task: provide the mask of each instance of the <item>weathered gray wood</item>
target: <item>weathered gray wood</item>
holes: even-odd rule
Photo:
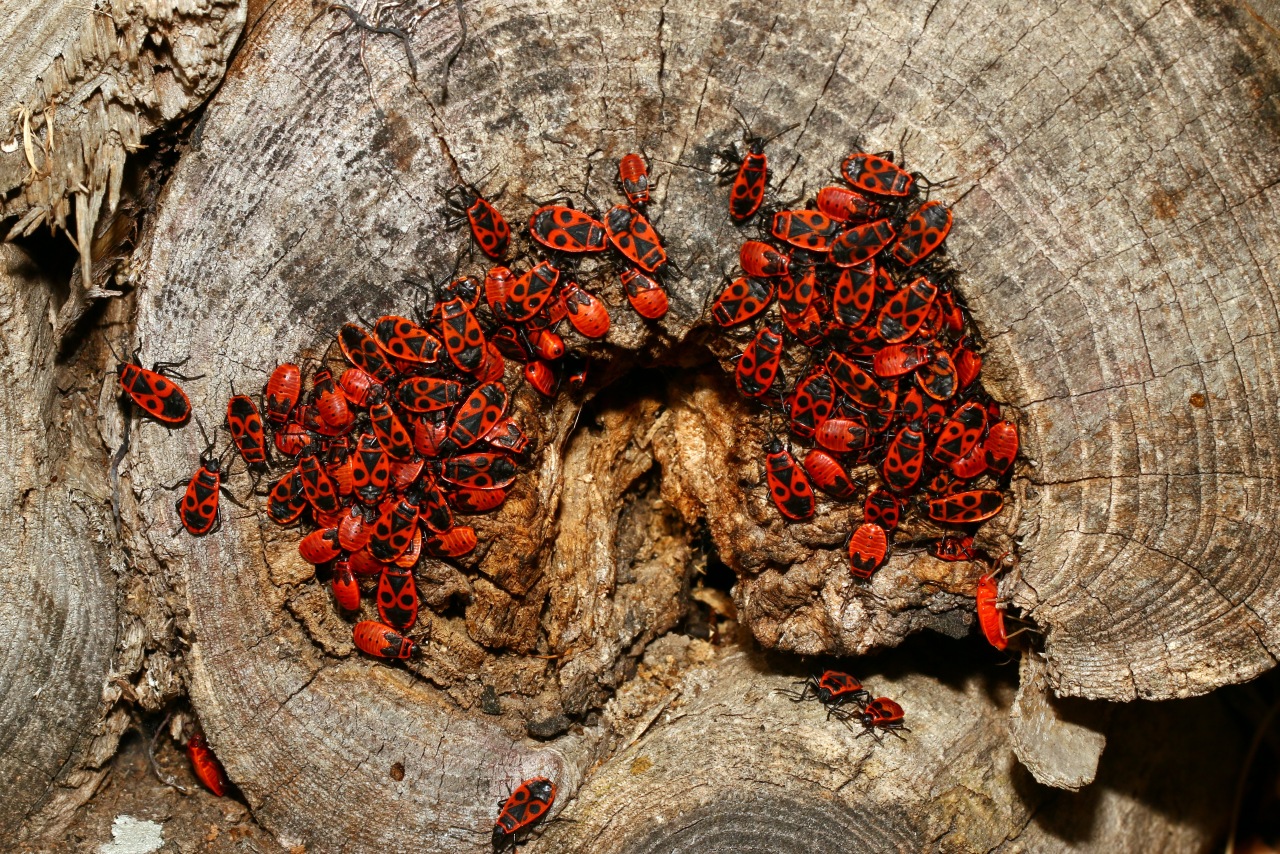
[[[24,821],[32,831],[58,823],[77,802],[90,795],[104,772],[99,767],[112,755],[121,720],[102,721],[104,684],[118,643],[117,578],[124,568],[122,555],[113,549],[114,533],[103,473],[106,464],[100,437],[91,431],[97,388],[74,387],[74,374],[56,366],[48,317],[55,286],[21,249],[0,243],[0,372],[11,380],[0,386],[0,496],[0,647],[0,789],[0,839],[15,840]]]
[[[60,338],[80,316],[90,300],[114,294],[93,280],[98,217],[114,213],[120,200],[127,155],[146,146],[149,134],[185,115],[202,103],[218,84],[245,19],[245,0],[180,0],[169,2],[108,0],[86,3],[58,0],[36,3],[11,0],[0,4],[0,43],[6,47],[0,84],[0,220],[8,220],[9,236],[28,235],[43,224],[67,232],[80,253],[80,279],[72,284],[72,297],[61,306]]]
[[[1013,687],[1004,681],[988,682],[956,660],[944,682],[927,675],[862,674],[868,687],[901,700],[913,731],[902,742],[889,735],[880,745],[826,718],[815,703],[797,704],[774,692],[791,688],[793,678],[758,660],[737,653],[713,666],[689,669],[651,732],[601,766],[561,815],[574,822],[553,822],[529,852],[614,852],[636,854],[892,851],[1017,852],[1204,851],[1224,831],[1235,762],[1247,737],[1231,731],[1229,715],[1212,699],[1164,707],[1132,706],[1120,710],[1107,728],[1114,738],[1096,784],[1082,794],[1039,787],[1015,761],[1006,722]]]
[[[456,7],[385,10],[384,20],[411,29],[420,79],[413,81],[399,41],[350,28],[306,2],[279,2],[265,11],[177,170],[142,253],[137,334],[148,358],[193,354],[209,377],[190,386],[198,413],[215,423],[231,387],[255,388],[278,359],[321,350],[342,320],[408,306],[419,296],[402,277],[440,278],[452,270],[454,241],[443,233],[438,189],[463,178],[505,185],[512,209],[579,185],[593,163],[592,196],[606,199],[615,158],[642,147],[660,178],[656,218],[687,278],[672,281],[673,312],[652,332],[626,308],[615,281],[593,283],[614,310],[614,376],[640,355],[661,357],[694,330],[742,235],[726,223],[714,152],[738,139],[731,103],[764,134],[801,122],[770,147],[783,198],[817,184],[860,135],[873,151],[895,145],[907,129],[912,167],[958,180],[939,195],[958,204],[952,252],[967,271],[962,290],[988,340],[988,386],[1019,411],[1031,467],[992,542],[1021,537],[1020,579],[1005,586],[1045,630],[1050,682],[1057,692],[1120,699],[1196,694],[1270,667],[1276,638],[1273,359],[1277,319],[1268,278],[1275,259],[1275,58],[1268,31],[1247,14],[1175,4],[1005,9],[952,4],[788,10],[756,4],[552,8],[484,3],[464,6],[471,37],[453,66],[447,103],[433,104],[442,59],[459,39]],[[978,568],[900,554],[865,593],[853,588],[840,550],[849,520],[829,507],[815,524],[785,527],[767,505],[758,449],[769,425],[748,419],[722,382],[678,367],[656,407],[622,402],[601,416],[614,440],[571,429],[575,414],[564,406],[534,425],[547,449],[517,502],[481,526],[495,544],[464,583],[475,597],[465,616],[430,620],[426,682],[355,657],[293,551],[293,537],[229,509],[223,533],[197,542],[179,532],[166,484],[191,473],[200,444],[194,432],[143,431],[129,453],[128,483],[139,504],[129,545],[187,595],[191,691],[212,741],[262,821],[284,840],[321,848],[479,849],[505,783],[537,771],[555,774],[568,798],[592,763],[631,731],[620,721],[587,724],[546,745],[522,738],[526,726],[593,708],[628,671],[639,644],[673,619],[667,596],[682,577],[660,560],[634,574],[636,599],[623,596],[629,529],[679,534],[680,522],[661,507],[623,524],[617,503],[658,462],[659,495],[689,522],[705,514],[723,556],[742,576],[736,597],[743,622],[764,645],[790,651],[858,653],[926,626],[961,630]],[[919,749],[941,756],[966,749],[953,707],[921,696]],[[880,810],[881,839],[925,840],[947,827]],[[484,688],[494,687],[506,714],[482,717]],[[600,522],[597,531],[555,523],[557,511]],[[890,784],[867,770],[849,794]],[[1011,811],[993,824],[996,843],[1018,822]],[[314,803],[332,803],[332,824],[315,822]],[[635,617],[647,622],[628,638],[617,632]],[[393,761],[407,767],[403,782],[388,782]],[[740,697],[744,680],[726,675],[722,683]],[[554,663],[502,650],[562,656]],[[773,707],[755,726],[772,733]],[[763,821],[729,816],[728,828]],[[759,813],[776,819],[796,802]]]

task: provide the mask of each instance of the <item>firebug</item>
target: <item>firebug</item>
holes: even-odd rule
[[[582,211],[559,205],[547,205],[536,209],[529,219],[529,231],[534,240],[550,249],[570,253],[602,252],[607,246],[605,228],[601,223]]]
[[[492,835],[492,843],[495,853],[511,848],[515,849],[517,835],[528,829],[546,815],[554,802],[557,789],[552,781],[544,777],[534,777],[522,782],[500,806]]]
[[[767,480],[771,499],[781,514],[789,520],[802,521],[814,516],[815,498],[807,476],[790,451],[786,450],[778,439],[773,439],[765,447]]]
[[[914,182],[913,177],[884,156],[860,152],[847,156],[841,166],[841,172],[845,179],[855,188],[872,194],[897,197],[908,195]]]
[[[851,572],[856,578],[865,580],[870,578],[885,560],[887,554],[888,544],[886,532],[880,525],[872,522],[867,522],[858,527],[849,540],[848,548],[850,560]]]

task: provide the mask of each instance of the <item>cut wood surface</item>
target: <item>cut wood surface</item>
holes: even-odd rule
[[[951,251],[966,272],[961,289],[988,341],[988,387],[1018,410],[1029,459],[1001,525],[1020,540],[1020,582],[1004,586],[1044,630],[1049,679],[1056,692],[1119,699],[1195,694],[1269,667],[1276,642],[1272,518],[1275,420],[1271,354],[1277,320],[1266,284],[1279,237],[1272,220],[1274,63],[1269,33],[1246,15],[1174,4],[1003,12],[941,4],[783,15],[759,5],[554,12],[518,5],[464,5],[469,32],[438,104],[444,58],[460,37],[457,8],[385,11],[382,22],[411,29],[417,80],[398,39],[349,26],[346,16],[287,1],[273,5],[254,28],[162,199],[145,257],[136,330],[149,358],[193,354],[209,376],[191,387],[197,411],[213,422],[231,388],[255,388],[277,360],[322,351],[340,322],[419,302],[406,277],[435,281],[449,274],[462,239],[444,230],[440,190],[464,179],[502,188],[517,223],[535,200],[583,185],[591,163],[591,196],[610,198],[613,163],[626,150],[645,150],[660,180],[655,217],[686,277],[672,280],[673,311],[653,329],[624,308],[616,283],[593,282],[616,317],[601,356],[610,379],[696,335],[741,237],[724,215],[714,152],[740,139],[731,104],[766,135],[799,121],[770,147],[781,198],[815,187],[858,139],[874,151],[896,145],[906,130],[912,167],[956,181],[940,194],[957,205]],[[669,595],[684,582],[676,563],[635,566],[629,529],[655,541],[704,515],[723,559],[741,575],[736,597],[743,622],[767,648],[857,654],[925,626],[961,630],[978,567],[900,554],[864,593],[852,586],[841,550],[848,512],[827,506],[813,524],[785,526],[766,503],[758,450],[767,430],[688,349],[646,404],[640,391],[590,408],[575,431],[572,407],[525,415],[543,448],[521,498],[479,527],[490,547],[460,579],[470,606],[430,620],[426,681],[352,657],[346,631],[292,549],[295,536],[233,511],[222,534],[197,542],[178,532],[165,484],[194,466],[199,438],[146,428],[129,454],[129,480],[140,499],[137,551],[150,551],[187,592],[193,636],[190,689],[215,745],[261,820],[287,840],[370,847],[426,838],[473,845],[503,787],[520,776],[553,769],[568,791],[610,741],[612,729],[581,723],[624,677],[645,640],[672,623]],[[315,823],[310,808],[321,792],[343,804],[376,804],[330,826]],[[426,764],[388,800],[385,765],[404,755]],[[650,508],[620,523],[629,491]],[[491,719],[480,712],[490,687],[505,714]],[[563,739],[536,744],[522,733],[551,735],[577,721]]]
[[[61,302],[55,328],[58,339],[67,334],[92,300],[119,294],[93,280],[98,220],[114,213],[120,200],[127,156],[149,145],[148,135],[184,116],[204,101],[219,83],[246,16],[244,0],[177,0],[130,2],[119,0],[27,2],[0,2],[0,43],[6,48],[0,84],[0,221],[10,237],[28,235],[43,225],[67,232],[80,254],[79,281],[71,283],[72,295]]]
[[[912,731],[903,742],[887,735],[882,744],[826,719],[816,703],[795,704],[778,692],[792,689],[795,677],[758,658],[733,653],[713,667],[694,667],[675,685],[674,699],[650,732],[600,767],[561,816],[529,850],[668,854],[887,851],[1030,852],[1204,851],[1223,832],[1232,763],[1244,743],[1212,699],[1169,707],[1129,706],[1117,712],[1106,728],[1115,747],[1106,755],[1098,781],[1086,793],[1072,794],[1037,786],[1013,757],[1006,723],[1012,684],[967,672],[963,655],[949,662],[945,678],[920,673],[920,657],[910,659],[911,674],[902,673],[892,657],[863,675],[866,686],[902,701]],[[657,661],[681,658],[679,645],[663,645],[651,657]]]
[[[73,375],[54,364],[49,312],[56,286],[20,248],[0,243],[0,326],[3,336],[0,370],[13,381],[0,384],[0,454],[6,462],[0,471],[0,573],[0,698],[0,777],[6,797],[0,798],[0,839],[13,840],[20,825],[38,813],[52,818],[29,821],[33,830],[56,821],[92,791],[113,751],[121,720],[102,721],[104,683],[120,640],[116,579],[123,570],[123,555],[111,548],[114,532],[104,474],[106,461],[100,437],[93,431],[98,389],[59,389]]]
[[[1019,567],[1002,588],[1045,631],[1043,680],[1058,694],[1121,700],[1197,695],[1272,667],[1280,641],[1275,555],[1277,194],[1277,39],[1266,21],[1228,4],[966,5],[572,4],[473,3],[383,8],[379,20],[410,33],[410,47],[320,3],[276,0],[252,26],[142,233],[133,335],[145,362],[189,356],[206,378],[187,384],[198,418],[216,425],[232,388],[257,389],[278,360],[320,357],[341,322],[421,303],[416,281],[447,278],[464,238],[445,229],[441,189],[482,178],[519,225],[536,200],[588,186],[591,200],[613,199],[616,158],[643,150],[660,184],[652,209],[682,274],[671,278],[672,311],[656,325],[635,316],[612,277],[590,283],[614,314],[586,409],[567,397],[547,412],[524,386],[515,403],[540,450],[504,510],[477,523],[485,545],[462,569],[429,566],[434,610],[419,631],[428,655],[408,670],[357,657],[349,631],[296,553],[296,535],[227,504],[221,533],[193,541],[173,517],[174,483],[190,476],[201,448],[199,434],[138,421],[123,465],[125,542],[143,574],[174,593],[191,696],[212,743],[259,819],[284,842],[319,850],[480,850],[505,787],[536,772],[556,777],[582,826],[557,826],[533,850],[712,850],[748,827],[777,825],[759,844],[772,850],[814,850],[793,814],[872,828],[883,847],[921,848],[949,832],[946,808],[925,798],[948,763],[962,797],[986,774],[992,787],[956,840],[963,851],[1034,833],[999,715],[1008,704],[926,680],[894,682],[919,710],[913,741],[872,750],[831,728],[807,740],[786,729],[805,710],[770,698],[779,676],[709,657],[705,702],[645,676],[645,649],[679,623],[700,557],[692,542],[703,518],[722,559],[737,573],[737,617],[760,645],[789,653],[859,655],[924,629],[966,633],[979,566],[898,553],[865,590],[852,584],[842,546],[857,512],[824,503],[814,523],[786,526],[768,503],[759,448],[772,427],[736,397],[722,370],[745,339],[709,336],[705,310],[743,240],[725,214],[717,151],[741,142],[734,105],[766,136],[798,123],[768,147],[780,200],[814,191],[855,144],[876,151],[905,145],[910,168],[954,181],[934,193],[956,207],[950,252],[964,272],[959,288],[986,339],[986,386],[1017,413],[1027,457],[1013,483],[1016,499],[985,535],[989,549],[1017,544]],[[1210,820],[1168,829],[1179,810],[1137,807],[1130,826],[1193,848],[1217,832]],[[1122,824],[1105,823],[1072,851],[1121,844]],[[713,726],[736,703],[755,740]],[[104,392],[104,432],[114,452],[119,424]],[[655,750],[655,774],[634,771],[634,750]],[[672,796],[668,783],[720,771]],[[84,679],[101,664],[72,662],[67,670]]]

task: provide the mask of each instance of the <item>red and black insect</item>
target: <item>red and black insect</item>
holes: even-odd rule
[[[919,277],[906,287],[894,294],[879,312],[877,327],[882,339],[889,343],[897,343],[907,340],[917,331],[923,322],[937,294],[937,286],[924,277]]]
[[[296,364],[286,363],[277,366],[273,371],[265,387],[264,397],[267,419],[278,427],[287,423],[290,414],[297,403],[301,392],[301,372]]]
[[[916,381],[925,394],[937,401],[947,401],[955,394],[957,382],[956,371],[949,355],[945,350],[936,349],[930,362],[920,368],[916,374]]]
[[[546,361],[536,360],[526,364],[523,371],[525,379],[543,396],[550,397],[554,395],[557,379],[554,369]]]
[[[375,526],[368,544],[369,551],[377,560],[388,563],[401,556],[409,546],[417,527],[419,512],[417,501],[408,495],[395,502],[386,504]]]
[[[858,486],[835,458],[822,449],[811,449],[805,457],[804,468],[813,486],[835,499],[849,501],[857,497]]]
[[[503,310],[504,316],[508,319],[520,322],[527,321],[552,302],[561,271],[549,261],[542,260],[527,272],[518,276],[508,285]]]
[[[362,652],[379,658],[408,659],[416,653],[416,643],[391,627],[375,621],[365,620],[357,623],[353,630],[353,638],[356,645]]]
[[[344,355],[352,365],[362,370],[380,383],[385,383],[395,376],[395,371],[387,360],[386,356],[370,333],[362,327],[353,323],[346,323],[341,327],[338,337],[340,347]]]
[[[876,433],[884,433],[893,422],[897,410],[898,388],[890,379],[890,385],[880,388],[881,397],[879,405],[870,409],[864,409],[864,414],[871,429]]]
[[[360,590],[353,571],[346,560],[338,560],[333,567],[333,576],[329,583],[335,601],[341,609],[349,612],[358,611],[360,603]]]
[[[782,329],[776,324],[765,324],[742,352],[735,370],[735,382],[740,392],[747,397],[759,397],[767,394],[772,388],[777,377],[783,348]]]
[[[765,140],[757,137],[749,140],[747,153],[738,166],[730,188],[729,210],[732,219],[741,223],[753,216],[759,209],[763,201],[768,178],[767,156],[764,152]]]
[[[983,445],[978,443],[967,454],[950,464],[950,470],[959,480],[968,480],[977,477],[986,471],[987,467]]]
[[[604,251],[608,244],[604,225],[584,212],[561,205],[547,205],[536,209],[529,219],[529,230],[532,237],[547,248],[566,253],[590,253]]]
[[[839,222],[860,223],[876,218],[879,213],[880,206],[862,195],[844,187],[828,186],[819,190],[816,197],[817,209]]]
[[[835,389],[825,369],[819,366],[797,384],[788,402],[791,431],[806,441],[813,439],[817,430],[831,415],[835,402]]]
[[[601,300],[573,282],[567,282],[560,292],[570,322],[579,333],[590,339],[597,339],[606,335],[610,327],[610,318],[607,308]]]
[[[459,370],[468,373],[474,373],[481,368],[485,355],[485,338],[480,326],[468,304],[468,300],[463,296],[456,296],[439,304],[440,318],[445,348],[451,360]]]
[[[453,449],[467,448],[479,441],[505,414],[508,402],[506,387],[500,382],[488,382],[477,387],[457,409],[449,430],[448,439]]]
[[[920,479],[925,459],[925,439],[923,433],[909,426],[899,430],[890,443],[880,470],[885,483],[892,489],[899,492],[910,491]]]
[[[462,385],[457,381],[425,376],[409,378],[401,382],[397,389],[396,397],[401,407],[415,413],[426,413],[446,410],[454,407],[461,400]]]
[[[654,278],[636,270],[628,268],[619,274],[619,279],[631,304],[638,314],[648,319],[657,319],[665,315],[669,307],[668,295],[664,287]]]
[[[342,517],[338,527],[338,540],[342,549],[348,552],[358,551],[366,546],[373,530],[373,525],[377,522],[378,515],[374,508],[351,505]]]
[[[484,435],[483,440],[496,449],[509,451],[515,454],[520,454],[524,452],[528,444],[528,438],[515,420],[509,417],[501,420],[492,426],[488,432]]]
[[[457,526],[446,532],[433,534],[424,540],[423,546],[432,554],[439,557],[459,558],[473,551],[478,541],[474,528],[467,526]]]
[[[323,564],[333,560],[341,554],[342,550],[339,539],[337,526],[328,528],[319,528],[311,532],[299,542],[298,550],[301,557],[306,561],[315,565]]]
[[[459,185],[446,194],[446,200],[456,217],[449,225],[460,224],[464,217],[474,238],[484,254],[493,259],[501,259],[507,248],[511,234],[509,225],[494,205],[485,199],[472,187]]]
[[[877,524],[888,532],[897,528],[900,520],[902,509],[902,502],[892,493],[884,489],[878,488],[867,495],[864,504],[864,522]]]
[[[900,235],[892,250],[894,257],[901,263],[907,266],[912,266],[925,258],[938,248],[945,239],[952,225],[953,216],[951,210],[941,202],[935,200],[926,202],[907,218]]]
[[[780,310],[789,326],[800,322],[812,303],[817,291],[817,280],[815,266],[809,265],[796,277],[789,272],[779,278],[777,289]]]
[[[851,536],[848,544],[851,572],[855,577],[864,580],[868,580],[883,563],[887,555],[888,543],[885,529],[875,522],[864,522]]]
[[[782,515],[789,520],[802,521],[812,517],[815,509],[815,497],[807,476],[790,451],[786,450],[778,439],[774,439],[765,445],[767,482],[772,501]]]
[[[298,472],[307,501],[319,512],[333,514],[339,512],[341,505],[335,484],[317,457],[317,449],[315,445],[309,445],[304,451],[299,460]]]
[[[834,239],[839,230],[839,222],[821,211],[807,210],[784,210],[774,214],[771,230],[773,236],[793,246],[815,252],[825,252],[829,250]]]
[[[932,359],[932,348],[923,345],[909,344],[892,344],[876,352],[873,361],[873,370],[878,377],[896,377],[912,372]]]
[[[387,455],[396,460],[407,460],[413,456],[413,446],[412,439],[397,414],[385,400],[375,400],[370,407],[369,413],[371,426],[377,440]]]
[[[863,419],[852,414],[848,417],[832,417],[825,420],[813,434],[818,445],[828,450],[839,453],[855,453],[870,447],[874,437]]]
[[[209,747],[203,732],[196,732],[189,737],[186,746],[186,751],[194,773],[198,780],[215,795],[219,797],[224,797],[232,786],[222,765]]]
[[[846,180],[857,189],[877,195],[900,197],[909,194],[914,181],[913,177],[887,158],[883,156],[858,151],[846,157],[841,166],[841,173]]]
[[[740,265],[748,277],[759,278],[766,278],[786,275],[790,270],[791,259],[763,241],[746,241],[741,245],[739,255]]]
[[[359,437],[355,451],[350,455],[350,467],[353,491],[360,502],[367,505],[377,504],[382,498],[390,483],[390,467],[388,457],[377,437],[369,432]]]
[[[954,536],[944,538],[932,544],[928,550],[931,555],[940,560],[950,562],[975,560],[977,554],[972,536]]]
[[[340,392],[329,370],[325,368],[317,371],[313,378],[312,405],[306,412],[313,412],[323,424],[316,426],[318,430],[332,435],[341,432],[352,425],[354,421],[354,415],[351,411],[346,397]]]
[[[505,305],[509,290],[516,277],[514,273],[506,266],[499,265],[490,268],[486,273],[483,290],[485,300],[494,316],[501,321],[510,320],[506,313]]]
[[[979,376],[983,362],[982,356],[974,350],[968,339],[966,338],[958,342],[951,352],[951,357],[956,369],[958,389],[962,391],[970,385]]]
[[[451,502],[458,512],[470,514],[478,514],[488,512],[500,506],[505,500],[509,493],[507,489],[481,490],[464,488],[459,488],[450,497]]]
[[[712,307],[713,316],[719,324],[726,327],[741,324],[755,317],[768,307],[774,297],[775,287],[773,280],[749,277],[740,277],[729,284],[715,301]]]
[[[428,477],[426,481],[417,487],[421,494],[418,499],[419,517],[428,529],[436,533],[445,533],[454,527],[454,517],[445,495],[436,482],[434,478]]]
[[[203,456],[199,467],[190,480],[182,498],[174,504],[180,520],[186,530],[194,536],[202,536],[212,532],[220,526],[219,500],[222,489],[220,464],[217,457]],[[213,449],[211,445],[206,454]]]
[[[933,457],[939,462],[948,466],[968,454],[981,441],[986,428],[987,413],[985,407],[977,401],[969,401],[958,408],[948,421],[943,424],[933,451]]]
[[[453,457],[442,462],[439,467],[440,478],[458,486],[481,489],[493,489],[506,487],[513,482],[517,472],[514,462],[507,455],[485,452],[481,452]]]
[[[274,522],[280,525],[287,525],[297,520],[307,508],[308,504],[299,470],[294,468],[277,482],[270,491],[268,497],[268,516]]]
[[[845,231],[833,240],[830,247],[830,261],[838,267],[846,267],[862,264],[874,258],[894,239],[896,232],[888,218],[876,220],[855,226]]]
[[[667,265],[667,256],[659,235],[644,215],[634,208],[620,205],[607,210],[604,220],[604,227],[609,239],[620,253],[641,269],[651,274],[660,272]]]
[[[618,178],[619,184],[629,203],[633,206],[647,204],[650,200],[651,183],[646,162],[641,155],[634,153],[628,153],[620,160],[618,170]]]
[[[904,711],[898,703],[886,697],[881,697],[870,701],[856,718],[865,729],[858,737],[870,733],[878,741],[882,740],[879,732],[889,732],[902,739],[901,732],[911,732],[904,724]]]
[[[1006,419],[991,426],[988,436],[982,446],[986,467],[997,475],[1004,475],[1013,464],[1019,449],[1019,437],[1016,425],[1011,421]]]
[[[536,355],[544,360],[553,361],[560,359],[566,352],[562,336],[548,329],[530,329],[527,337]]]
[[[982,576],[978,582],[976,594],[976,608],[980,626],[986,639],[998,650],[1005,650],[1008,645],[1008,637],[1004,622],[1004,613],[999,604],[998,586],[994,573]]]
[[[359,408],[366,408],[375,389],[382,388],[372,377],[358,368],[351,367],[345,370],[338,379],[337,385],[348,403]]]
[[[495,853],[515,848],[517,836],[531,827],[546,815],[555,800],[557,789],[554,783],[546,777],[535,777],[523,781],[499,807],[499,811],[492,834],[492,843]]]
[[[307,430],[300,424],[296,422],[291,422],[275,432],[273,439],[276,449],[285,456],[296,457],[310,440]]]
[[[263,422],[256,405],[251,398],[245,395],[236,395],[229,400],[227,411],[227,424],[233,441],[246,463],[250,465],[264,464],[267,460],[266,440]]]
[[[832,352],[828,357],[825,364],[828,373],[840,390],[850,397],[858,407],[864,410],[873,410],[880,406],[884,397],[883,392],[872,376],[855,363],[836,352]]]
[[[118,381],[121,388],[136,405],[157,420],[169,425],[180,425],[188,419],[191,411],[189,399],[181,387],[161,373],[183,363],[157,363],[151,371],[134,362],[120,364],[118,371]]]
[[[931,519],[948,524],[965,524],[984,521],[998,514],[1003,506],[1003,498],[1000,492],[995,490],[980,489],[961,492],[945,497],[933,499],[928,502],[928,514]]]
[[[827,710],[827,718],[844,710],[845,705],[854,704],[860,708],[871,698],[858,679],[847,673],[832,670],[828,670],[816,677],[812,676],[802,682],[796,683],[802,690],[781,691],[795,702],[802,702],[810,697],[817,699]]]
[[[421,364],[433,364],[437,362],[443,345],[438,337],[407,318],[395,315],[386,315],[378,318],[374,326],[373,335],[376,344],[387,354],[400,361]]]
[[[417,618],[419,607],[419,602],[413,573],[409,570],[394,566],[387,566],[381,573],[376,594],[376,604],[379,616],[383,622],[400,632],[406,631],[413,626]]]
[[[869,261],[864,263],[842,269],[832,289],[832,305],[838,322],[846,327],[855,328],[866,322],[875,303],[877,291],[876,285],[877,271],[874,262]]]

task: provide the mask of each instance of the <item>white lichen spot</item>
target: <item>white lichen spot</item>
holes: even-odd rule
[[[154,821],[137,819],[128,815],[119,815],[113,820],[112,831],[113,840],[98,847],[98,854],[149,854],[158,850],[164,845],[163,830],[162,826]]]

